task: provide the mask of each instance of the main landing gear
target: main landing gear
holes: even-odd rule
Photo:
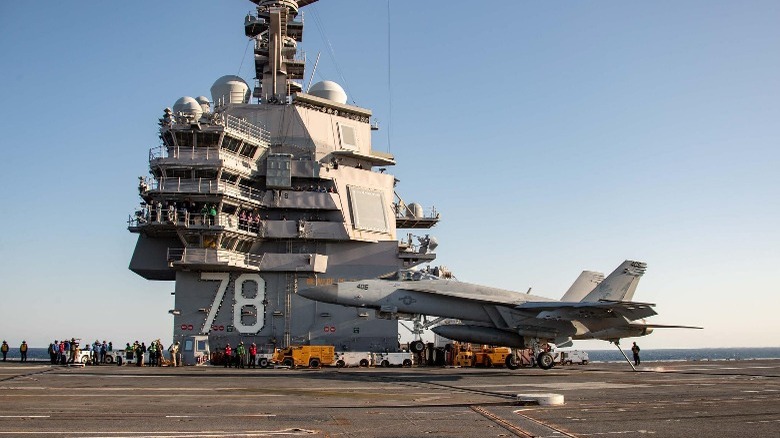
[[[554,358],[549,352],[544,351],[538,354],[536,358],[537,363],[541,369],[546,370],[550,369],[555,365]]]

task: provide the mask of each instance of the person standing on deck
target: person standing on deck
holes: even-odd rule
[[[171,344],[168,350],[170,354],[172,366],[174,367],[178,366],[177,363],[177,358],[179,345],[179,341],[174,342],[176,343]]]
[[[635,365],[640,365],[641,362],[639,352],[640,354],[640,349],[636,343],[635,341],[632,346],[631,350],[633,354],[634,362]]]
[[[9,352],[9,347],[6,341],[5,340],[2,342],[2,346],[0,348],[0,352],[2,353],[3,359],[2,359],[4,363],[6,361],[8,350]]]
[[[58,346],[56,343],[57,342],[55,339],[55,343],[51,343],[50,343],[48,351],[49,351],[51,364],[55,364],[56,359],[58,351]]]
[[[148,348],[149,358],[148,366],[156,366],[156,344],[153,340]]]
[[[100,363],[106,363],[106,359],[108,351],[108,346],[105,340],[104,340],[101,346],[100,351]]]
[[[27,360],[28,345],[27,344],[24,340],[20,346],[20,352],[21,362],[26,362]]]
[[[248,350],[249,350],[249,367],[254,368],[256,368],[256,363],[257,347],[255,343],[253,342],[250,346]]]
[[[224,367],[232,367],[232,349],[229,343],[227,343],[225,348],[224,355]]]
[[[243,342],[240,342],[236,349],[236,368],[244,368],[244,361],[246,354],[246,350],[244,345]]]

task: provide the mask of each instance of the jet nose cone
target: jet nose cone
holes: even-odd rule
[[[309,299],[329,303],[337,303],[338,295],[338,285],[327,285],[325,286],[318,286],[300,290],[298,291],[298,295],[302,296]]]

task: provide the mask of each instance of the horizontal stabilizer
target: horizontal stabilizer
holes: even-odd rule
[[[694,326],[676,325],[651,324],[631,324],[634,325],[641,326],[643,327],[655,329],[656,328],[665,328],[686,329],[703,329],[703,327]]]

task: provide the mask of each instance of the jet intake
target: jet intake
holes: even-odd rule
[[[432,328],[432,331],[438,335],[456,341],[516,348],[525,348],[524,338],[516,333],[499,329],[487,327],[468,325],[442,325]]]

